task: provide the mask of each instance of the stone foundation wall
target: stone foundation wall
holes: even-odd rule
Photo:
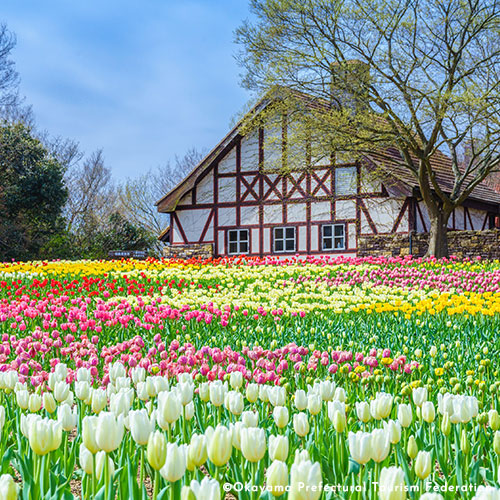
[[[500,259],[500,230],[494,228],[493,230],[475,231],[448,231],[448,240],[450,255],[454,255],[460,258],[481,256],[482,258],[493,259]],[[410,255],[410,234],[393,234],[391,235],[372,235],[362,236],[358,238],[358,256],[403,256]],[[411,233],[411,254],[416,257],[423,257],[427,249],[428,237],[428,233]]]
[[[213,257],[213,248],[212,244],[177,244],[173,245],[166,245],[163,251],[164,257],[168,258],[172,258],[187,259],[194,258],[207,259]]]

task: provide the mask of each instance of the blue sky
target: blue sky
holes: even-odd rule
[[[16,0],[1,0],[0,21],[17,34],[17,45],[13,54],[21,79],[21,92],[33,106],[38,126],[54,134],[77,140],[86,153],[103,147],[106,162],[117,178],[132,177],[164,163],[194,146],[200,149],[213,147],[228,131],[231,119],[240,111],[251,96],[239,86],[239,68],[233,56],[239,48],[233,43],[233,32],[249,14],[246,0]]]

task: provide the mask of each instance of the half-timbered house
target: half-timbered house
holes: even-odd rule
[[[262,126],[243,135],[240,122],[224,138],[193,170],[188,176],[157,203],[158,211],[170,214],[170,226],[161,239],[173,248],[210,244],[214,256],[241,255],[259,256],[297,254],[356,254],[358,238],[363,235],[393,233],[428,232],[430,224],[425,206],[419,198],[416,180],[403,168],[397,150],[369,154],[355,161],[334,156],[325,161],[316,161],[304,151],[304,164],[295,170],[282,172],[267,164],[285,149],[284,144],[266,140],[268,135],[276,135],[276,126]],[[500,194],[483,184],[477,186],[468,200],[450,216],[449,229],[485,229],[493,227],[500,210]],[[450,186],[453,179],[449,161],[445,155],[436,155],[433,167],[442,186]],[[284,141],[287,133],[284,128],[281,132]]]

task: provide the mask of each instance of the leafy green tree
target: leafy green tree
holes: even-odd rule
[[[63,182],[63,171],[60,164],[50,155],[40,141],[32,136],[30,128],[20,123],[14,124],[4,123],[0,128],[0,260],[41,258],[40,250],[61,228],[61,211],[67,197],[67,192]]]
[[[341,0],[250,0],[254,21],[244,23],[237,31],[237,41],[244,47],[239,59],[245,70],[244,86],[259,91],[280,87],[291,89],[282,100],[287,115],[295,114],[298,125],[295,143],[310,135],[327,155],[337,152],[358,153],[376,152],[381,155],[390,148],[397,148],[401,159],[396,167],[415,179],[431,220],[429,255],[448,256],[447,225],[450,214],[467,199],[477,185],[500,166],[500,3],[495,0]],[[433,159],[444,152],[451,160],[451,174],[444,182],[435,170]],[[303,105],[311,95],[322,103],[309,102],[309,106]],[[289,134],[286,141],[292,146],[294,138]]]

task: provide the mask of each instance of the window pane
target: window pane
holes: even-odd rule
[[[246,242],[241,242],[240,245],[240,253],[247,253],[248,251],[248,243]]]
[[[240,237],[240,241],[244,241],[248,242],[249,235],[249,231],[247,230],[241,230],[239,235]]]
[[[286,242],[286,250],[289,251],[294,251],[295,249],[295,240],[293,239],[287,239]]]
[[[295,228],[291,227],[290,228],[286,228],[286,238],[294,238],[295,236]]]
[[[335,236],[343,236],[344,234],[344,226],[342,225],[336,225],[335,228]]]
[[[229,245],[229,253],[235,254],[236,252],[237,254],[237,243],[233,242],[232,241]]]
[[[344,239],[343,237],[341,238],[335,238],[335,248],[338,249],[343,249],[344,247]]]
[[[328,238],[328,237],[323,239],[323,250],[330,250],[333,248],[332,243],[332,238]]]
[[[335,170],[335,189],[337,195],[347,195],[356,194],[357,190],[357,171],[356,167],[337,167]]]
[[[332,226],[330,225],[324,225],[323,228],[323,235],[326,237],[328,237],[332,235]]]
[[[275,239],[282,239],[283,237],[283,228],[276,228],[274,234]]]
[[[234,231],[229,231],[229,241],[232,242],[236,242],[237,240],[237,231],[236,231],[232,230]]]
[[[279,252],[283,251],[283,240],[281,239],[276,239],[275,242],[275,251]]]

